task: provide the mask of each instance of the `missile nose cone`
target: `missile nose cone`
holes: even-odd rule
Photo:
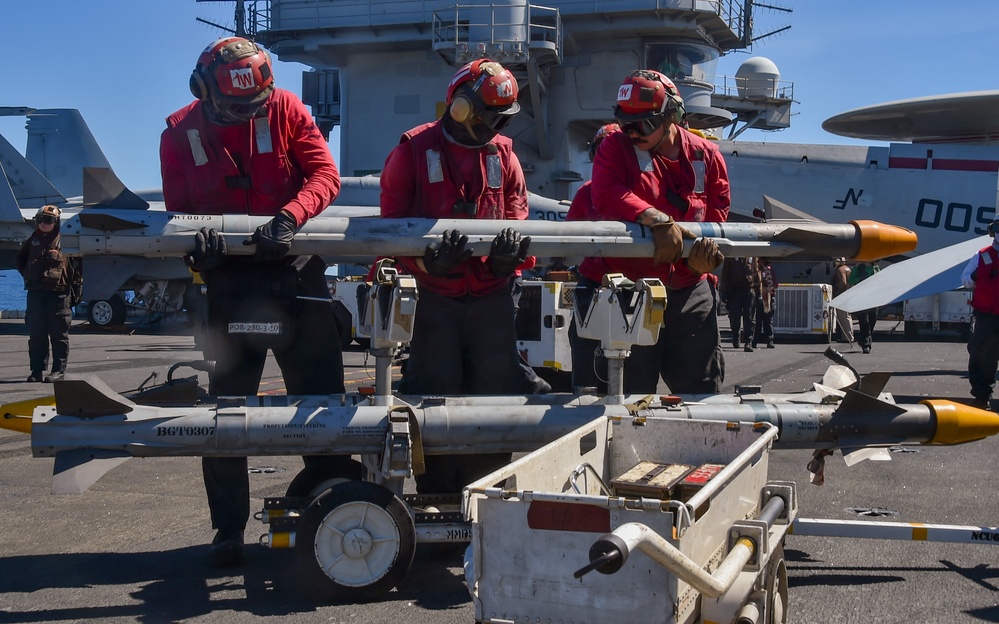
[[[928,406],[935,415],[937,424],[934,436],[924,444],[933,444],[946,445],[963,443],[979,440],[999,433],[999,414],[976,408],[963,404],[945,400],[926,400],[920,402]]]
[[[912,251],[917,247],[917,236],[915,232],[902,227],[865,220],[850,221],[860,235],[860,247],[852,259],[858,261],[872,261]]]

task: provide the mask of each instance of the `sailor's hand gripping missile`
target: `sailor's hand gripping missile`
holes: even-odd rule
[[[195,246],[192,252],[184,256],[184,262],[192,269],[196,271],[207,271],[217,268],[225,259],[227,252],[225,239],[213,228],[202,227],[195,235]]]

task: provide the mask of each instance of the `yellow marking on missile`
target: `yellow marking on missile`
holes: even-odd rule
[[[936,431],[933,437],[922,444],[941,445],[948,445],[964,443],[979,440],[999,433],[999,414],[976,408],[967,405],[946,400],[926,400],[919,402],[928,406],[936,417]]]
[[[902,227],[890,225],[868,220],[849,221],[857,230],[860,235],[860,244],[857,252],[851,259],[858,261],[872,261],[911,251],[917,247],[917,235],[912,231]]]
[[[912,526],[912,540],[921,541],[927,541],[928,537],[928,528],[923,525],[919,523],[910,523],[910,526]]]
[[[31,434],[32,415],[36,407],[55,404],[54,396],[48,396],[31,399],[0,405],[0,428],[23,433]]]

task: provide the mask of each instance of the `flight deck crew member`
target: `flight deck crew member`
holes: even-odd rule
[[[845,258],[839,258],[835,260],[835,268],[832,280],[832,290],[833,298],[835,298],[850,288],[849,277],[850,279],[851,270],[847,264]],[[854,338],[852,326],[853,322],[851,314],[847,310],[836,309],[836,323],[839,330],[840,342],[848,342],[852,345]]]
[[[16,257],[16,268],[23,278],[24,287],[27,292],[25,318],[28,334],[28,349],[30,372],[27,382],[53,382],[63,379],[67,365],[69,349],[69,331],[71,323],[71,286],[82,281],[78,262],[67,258],[61,253],[60,238],[60,209],[52,205],[45,205],[37,211],[35,217],[36,229],[22,245]],[[46,376],[50,342],[52,355],[51,372]]]
[[[967,288],[974,288],[971,301],[974,318],[974,325],[968,346],[969,356],[968,372],[974,406],[983,409],[989,409],[995,383],[997,368],[999,364],[999,217],[989,224],[987,233],[994,238],[990,245],[980,250],[968,263],[962,273],[962,284]]]
[[[574,195],[566,215],[566,221],[593,220],[602,220],[598,213],[594,212],[592,202],[592,180],[587,180],[580,187]],[[591,163],[593,162],[596,152],[601,142],[608,136],[614,132],[620,131],[620,126],[615,123],[603,125],[598,129],[588,148],[588,156]]]
[[[708,274],[719,266],[724,258],[714,241],[702,237],[695,242],[687,259],[681,258],[683,238],[695,238],[675,221],[725,222],[731,205],[727,167],[716,145],[683,128],[684,104],[671,80],[657,71],[637,70],[625,78],[618,91],[614,115],[623,130],[606,136],[595,153],[591,187],[594,210],[601,219],[636,222],[651,229],[656,251],[653,258],[586,258],[579,267],[581,278],[575,295],[584,309],[606,273],[622,273],[632,281],[643,277],[660,278],[668,290],[664,321],[656,346],[633,346],[625,365],[624,392],[655,392],[660,376],[674,393],[718,393],[724,379],[724,363],[718,331],[716,293]],[[601,357],[594,361],[597,341],[576,338],[572,343],[573,386],[606,388],[606,361]]]
[[[282,371],[288,394],[328,394],[344,392],[342,357],[332,305],[299,297],[329,298],[323,260],[317,256],[287,256],[297,229],[327,207],[340,191],[339,174],[327,144],[304,105],[294,94],[275,87],[268,53],[247,39],[231,37],[217,40],[202,51],[189,83],[196,100],[169,116],[159,145],[166,210],[194,214],[237,214],[273,217],[242,243],[256,246],[252,256],[227,256],[225,241],[216,231],[203,228],[195,236],[195,251],[184,260],[202,275],[207,287],[208,331],[205,358],[217,362],[210,376],[210,394],[243,396],[257,394],[267,351],[271,350]],[[246,458],[207,458],[203,459],[204,478],[215,535],[209,561],[218,567],[242,562],[243,534],[249,513],[249,488]],[[272,333],[245,333],[262,326],[272,329]]]
[[[754,347],[757,321],[756,300],[762,297],[762,281],[756,258],[726,258],[722,266],[719,284],[719,293],[722,300],[726,303],[732,336],[733,348],[739,348],[740,342],[744,343],[744,351],[753,351]]]
[[[457,229],[444,232],[441,240],[428,245],[422,257],[398,257],[401,268],[415,277],[419,291],[409,359],[398,389],[402,394],[520,394],[526,382],[517,351],[514,307],[511,284],[520,269],[532,268],[535,258],[528,258],[529,240],[512,228],[506,228],[493,239],[489,256],[472,256],[466,238]],[[512,148],[512,140],[499,134],[519,110],[517,79],[497,62],[482,58],[459,68],[447,88],[445,111],[441,119],[407,131],[387,158],[380,178],[382,218],[523,219],[529,214],[525,177]],[[468,456],[426,456],[426,474],[416,476],[420,493],[456,492],[466,484],[509,462],[509,454]]]
[[[878,308],[874,307],[851,314],[858,319],[859,330],[856,334],[856,339],[864,354],[870,354],[873,342],[873,331],[877,320]],[[877,262],[865,263],[857,264],[851,271],[848,280],[850,287],[854,286],[878,272],[880,268]]]

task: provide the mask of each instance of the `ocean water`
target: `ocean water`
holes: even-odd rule
[[[26,303],[26,292],[23,288],[23,281],[19,273],[14,269],[0,271],[0,310],[24,310]]]

